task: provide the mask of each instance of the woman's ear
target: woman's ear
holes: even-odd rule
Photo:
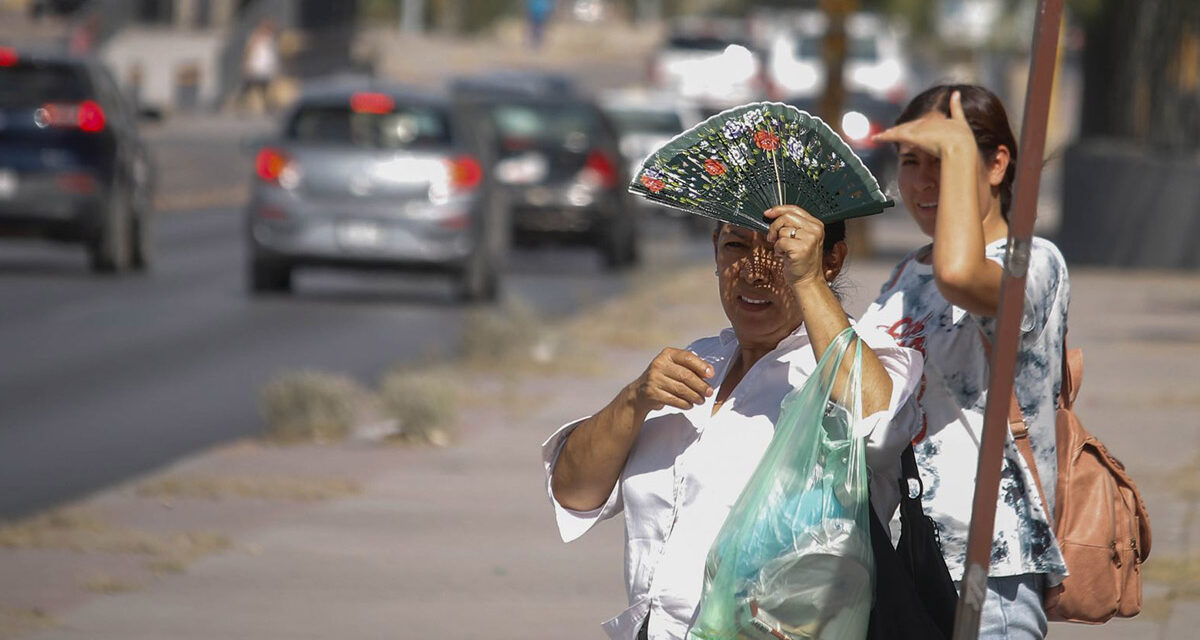
[[[1005,145],[1000,145],[993,154],[992,158],[987,167],[987,176],[990,186],[995,187],[999,187],[1003,182],[1011,160],[1011,154],[1009,149]]]
[[[833,282],[843,268],[844,262],[848,254],[848,246],[845,241],[838,241],[829,250],[824,253],[823,260],[824,274],[828,282]]]

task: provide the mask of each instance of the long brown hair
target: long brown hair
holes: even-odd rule
[[[999,98],[989,90],[978,85],[962,84],[946,84],[931,87],[912,99],[897,119],[896,124],[914,120],[934,111],[938,111],[948,117],[950,96],[955,91],[959,91],[965,117],[974,135],[979,153],[986,159],[991,160],[1000,146],[1007,147],[1010,156],[1009,163],[1003,180],[999,186],[1002,216],[1007,220],[1012,200],[1012,188],[1015,178],[1018,149],[1005,109]]]

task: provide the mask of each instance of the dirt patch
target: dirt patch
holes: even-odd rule
[[[340,478],[313,478],[284,476],[260,477],[178,475],[151,480],[138,486],[137,495],[144,497],[166,499],[184,498],[214,500],[237,499],[255,499],[300,502],[314,502],[358,494],[362,488],[357,482]]]
[[[151,563],[169,562],[185,567],[199,557],[231,548],[231,543],[224,535],[209,531],[191,531],[162,534],[141,530],[110,525],[95,515],[76,508],[67,508],[35,516],[0,527],[0,547],[16,549],[46,549],[65,550],[83,554],[96,553],[127,554],[146,556]]]
[[[38,608],[16,608],[14,609],[0,609],[0,638],[13,638],[39,631],[57,627],[59,623],[52,615]]]

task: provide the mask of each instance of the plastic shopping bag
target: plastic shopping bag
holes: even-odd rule
[[[688,640],[792,640],[797,639],[860,640],[866,636],[873,596],[874,564],[870,538],[869,503],[864,438],[854,430],[860,423],[861,341],[849,327],[834,339],[807,383],[784,398],[774,437],[743,492],[733,506],[708,555],[700,609]],[[839,390],[842,403],[830,401],[836,382]],[[849,373],[838,382],[836,372],[848,369]]]

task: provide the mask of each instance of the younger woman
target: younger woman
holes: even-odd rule
[[[899,344],[919,349],[925,356],[924,377],[917,401],[921,410],[914,447],[925,487],[924,506],[939,528],[941,546],[953,578],[962,581],[988,382],[988,347],[995,335],[1017,150],[1004,108],[996,95],[976,85],[935,86],[914,98],[892,128],[874,137],[876,141],[897,144],[900,162],[897,178],[902,199],[920,228],[933,242],[904,257],[859,324],[887,331]],[[986,600],[982,612],[980,638],[1044,638],[1048,623],[1042,607],[1042,590],[1061,581],[1067,570],[1041,498],[1053,509],[1057,470],[1055,447],[1055,404],[1059,390],[1069,291],[1066,266],[1055,245],[1035,237],[1028,271],[1014,388],[1026,422],[1041,482],[1040,489],[1009,435],[1006,444],[997,507]]]

